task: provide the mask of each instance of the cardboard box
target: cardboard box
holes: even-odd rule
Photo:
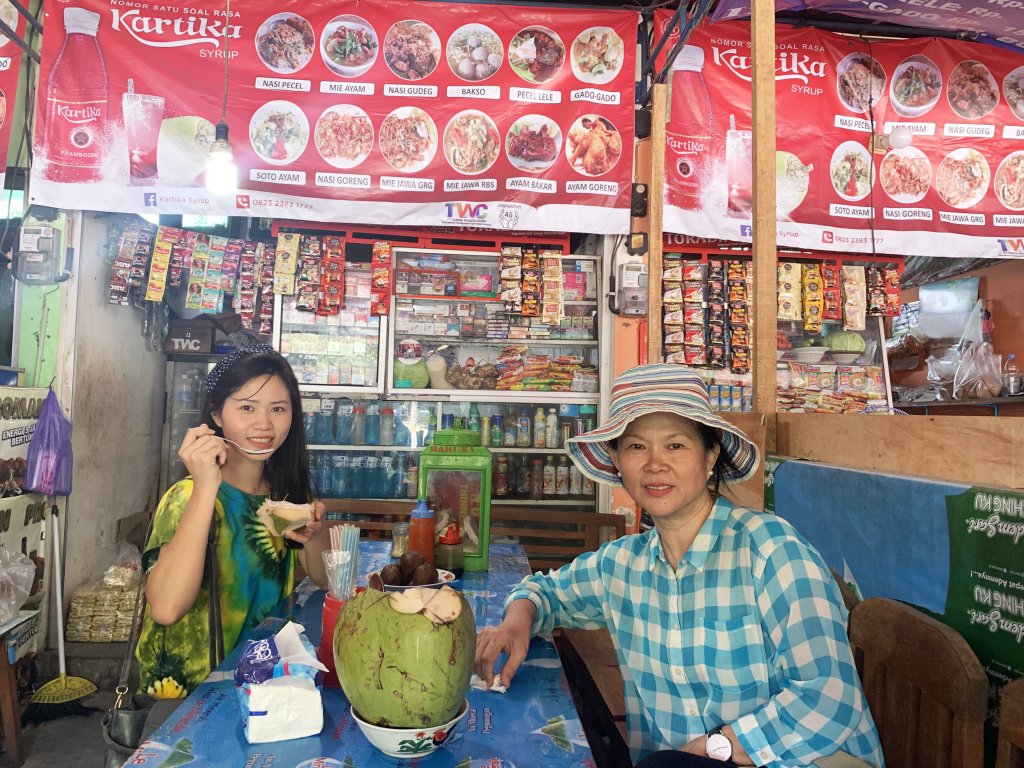
[[[208,354],[212,352],[215,328],[207,321],[193,321],[171,320],[168,337],[164,341],[164,351],[171,353],[185,353]]]

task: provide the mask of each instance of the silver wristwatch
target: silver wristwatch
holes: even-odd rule
[[[706,753],[709,758],[720,761],[729,761],[732,756],[732,745],[730,741],[722,732],[724,725],[720,725],[707,733]]]

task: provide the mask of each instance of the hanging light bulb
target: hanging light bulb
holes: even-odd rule
[[[209,192],[214,195],[224,196],[232,194],[237,190],[238,180],[237,167],[234,162],[232,149],[228,139],[228,125],[223,119],[216,124],[215,140],[209,154],[206,170],[206,187]]]
[[[890,146],[896,149],[902,149],[908,147],[912,142],[913,134],[910,128],[905,125],[895,125],[889,135],[889,142]]]

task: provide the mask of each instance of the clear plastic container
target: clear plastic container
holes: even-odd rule
[[[393,409],[388,404],[381,408],[379,416],[379,444],[386,446],[395,445],[395,414]]]
[[[392,525],[391,536],[392,541],[390,555],[394,558],[400,557],[408,551],[410,526],[409,522],[397,522]]]
[[[464,572],[463,563],[463,546],[458,524],[453,522],[448,527],[444,534],[440,536],[435,547],[436,568],[450,571],[457,578],[461,578]]]
[[[351,425],[350,439],[352,445],[365,445],[365,439],[366,410],[362,404],[356,403],[353,407]]]
[[[380,417],[379,406],[372,402],[367,408],[366,412],[364,438],[365,444],[375,446],[381,444],[380,439],[381,418]]]

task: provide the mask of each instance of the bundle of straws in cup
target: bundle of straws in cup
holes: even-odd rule
[[[347,601],[352,597],[355,591],[358,560],[358,551],[359,529],[355,525],[345,524],[330,528],[331,549],[323,551],[323,558],[328,581],[328,588],[331,596],[342,601]]]

